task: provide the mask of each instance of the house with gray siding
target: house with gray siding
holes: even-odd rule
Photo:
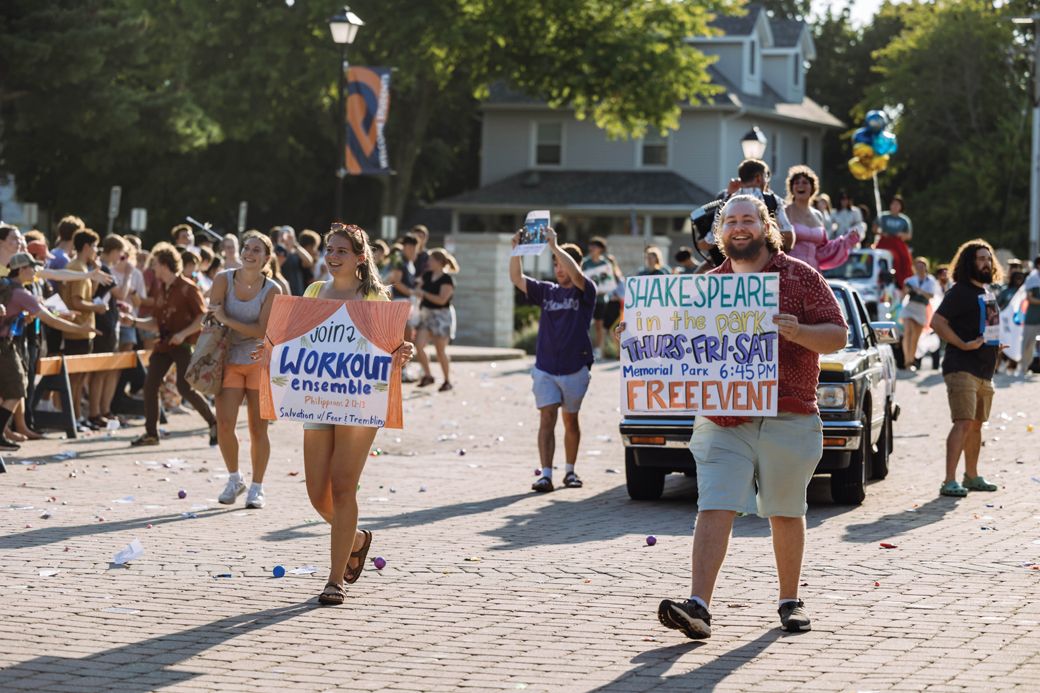
[[[590,121],[576,119],[572,111],[554,108],[504,85],[496,85],[483,106],[480,187],[435,203],[451,212],[451,232],[484,231],[508,232],[518,227],[529,209],[550,209],[556,227],[567,240],[585,241],[591,235],[637,237],[642,242],[655,237],[675,236],[688,230],[689,211],[712,198],[734,174],[743,156],[739,140],[756,125],[769,139],[764,158],[773,171],[778,188],[789,166],[804,163],[820,169],[823,139],[844,124],[805,95],[805,73],[816,54],[811,33],[805,22],[772,20],[760,6],[751,5],[743,17],[718,17],[712,24],[722,35],[688,39],[693,46],[718,59],[710,68],[712,81],[724,90],[705,104],[683,106],[678,129],[663,137],[654,131],[639,139],[613,141]]]

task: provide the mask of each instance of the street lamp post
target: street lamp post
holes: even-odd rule
[[[1015,17],[1012,21],[1017,24],[1032,24],[1034,28],[1033,53],[1033,87],[1031,95],[1032,109],[1032,137],[1030,167],[1030,205],[1029,228],[1029,260],[1035,259],[1040,253],[1040,15],[1033,15],[1029,17]]]
[[[740,142],[745,159],[762,159],[768,142],[766,137],[759,127],[753,126],[751,130],[743,136]]]
[[[344,83],[349,65],[347,59],[347,46],[353,43],[360,27],[364,25],[363,21],[346,6],[340,13],[329,19],[330,32],[335,43],[340,46],[340,61],[338,77],[338,105],[336,121],[337,135],[337,157],[334,217],[336,221],[342,221],[343,179],[347,172],[345,165],[345,149],[344,136],[346,124],[345,117]]]

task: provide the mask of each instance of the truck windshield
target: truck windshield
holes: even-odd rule
[[[869,279],[873,277],[874,256],[865,250],[857,250],[851,252],[847,261],[840,266],[821,272],[825,278],[846,280],[855,279]]]

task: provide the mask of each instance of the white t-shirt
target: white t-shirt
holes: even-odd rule
[[[147,289],[143,274],[140,270],[135,267],[130,271],[128,294],[137,296],[141,299],[147,299]],[[127,274],[116,269],[114,267],[112,271],[117,282],[121,284],[127,280]],[[137,314],[136,307],[133,314]]]
[[[847,209],[839,209],[832,214],[832,220],[835,224],[834,237],[844,236],[854,230],[860,231],[861,237],[867,229],[860,209],[856,207],[851,207]]]
[[[930,294],[934,297],[942,293],[939,285],[937,281],[933,276],[929,275],[922,280],[917,275],[913,275],[906,280],[904,285],[908,287],[912,287],[922,292]]]

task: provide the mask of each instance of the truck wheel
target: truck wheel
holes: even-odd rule
[[[890,410],[890,406],[886,403],[886,408],[884,421],[882,425],[882,430],[877,442],[876,449],[872,454],[871,467],[871,477],[875,479],[883,479],[887,477],[889,470],[889,455],[892,449],[892,438],[893,430]]]
[[[625,452],[626,482],[627,490],[631,500],[658,500],[663,493],[665,474],[664,470],[640,467],[636,462],[636,450],[626,447]]]
[[[833,472],[831,476],[831,494],[835,503],[841,505],[861,505],[865,497],[865,488],[871,463],[870,421],[868,416],[864,414],[860,420],[863,425],[860,446],[858,450],[852,453],[850,463],[847,468]]]

